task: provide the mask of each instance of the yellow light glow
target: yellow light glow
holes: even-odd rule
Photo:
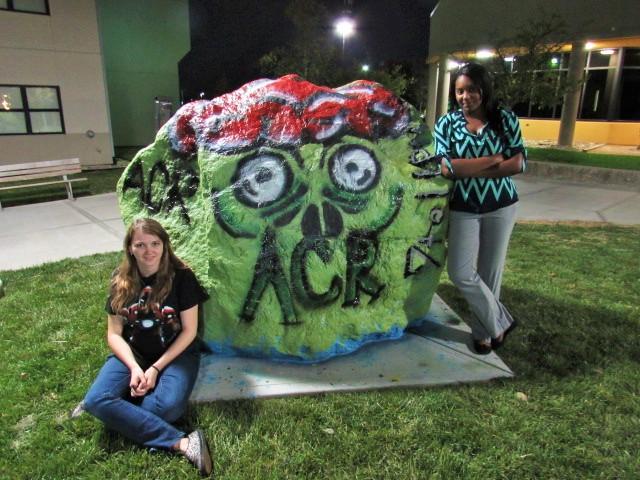
[[[593,49],[595,45],[594,44],[593,42],[587,42],[585,45],[585,49],[588,50],[589,50]]]
[[[8,111],[9,110],[11,109],[11,103],[7,94],[3,94],[2,96],[2,100],[1,104],[4,109]]]
[[[496,54],[490,50],[486,49],[482,49],[477,51],[476,52],[476,58],[481,59],[485,59],[493,57]]]

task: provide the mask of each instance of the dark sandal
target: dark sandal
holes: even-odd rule
[[[473,346],[476,354],[483,355],[489,354],[492,350],[492,345],[490,344],[483,343],[480,341],[474,339],[473,342]]]
[[[514,319],[510,326],[504,331],[502,335],[502,339],[496,339],[492,338],[491,341],[491,347],[495,350],[500,348],[504,343],[509,333],[511,333],[518,325],[518,321]]]

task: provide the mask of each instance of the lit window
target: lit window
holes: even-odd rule
[[[0,85],[0,135],[33,134],[65,133],[60,97],[59,87],[53,86],[30,86]]]
[[[0,0],[0,9],[26,13],[32,13],[48,15],[50,14],[48,0]]]

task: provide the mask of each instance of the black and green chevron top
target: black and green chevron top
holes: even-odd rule
[[[458,110],[442,116],[437,122],[435,128],[435,138],[436,154],[442,155],[448,160],[454,158],[474,158],[502,153],[507,159],[520,152],[524,155],[526,165],[526,152],[524,147],[518,118],[512,111],[500,110],[505,134],[502,138],[487,126],[476,134],[471,133],[466,127],[466,121],[462,112]],[[518,201],[518,197],[515,184],[511,177],[495,178],[472,177],[456,179],[451,195],[450,206],[452,210],[480,213],[490,212],[510,205]]]

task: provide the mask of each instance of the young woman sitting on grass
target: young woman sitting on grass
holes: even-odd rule
[[[163,449],[181,453],[196,466],[202,476],[209,476],[212,470],[212,462],[207,443],[201,430],[196,430],[188,435],[172,425],[184,412],[199,370],[200,342],[198,335],[198,311],[200,304],[208,298],[192,271],[173,253],[168,234],[157,221],[150,219],[138,219],[129,227],[124,240],[124,258],[111,279],[110,294],[106,307],[108,315],[107,339],[111,352],[84,400],[84,408],[107,426],[145,447]]]

